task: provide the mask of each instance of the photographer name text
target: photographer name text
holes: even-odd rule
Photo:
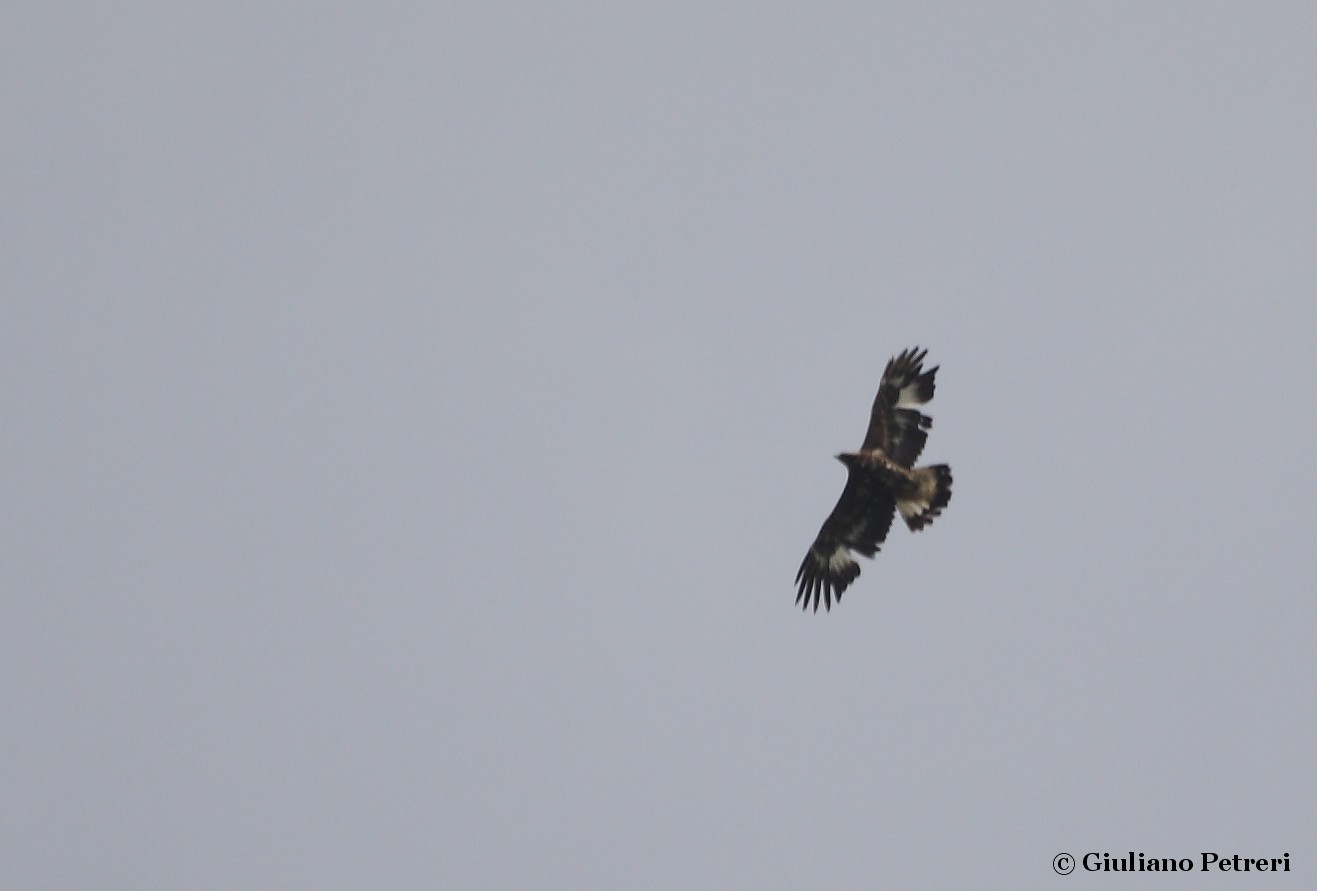
[[[1136,854],[1132,851],[1125,855],[1114,857],[1107,853],[1090,852],[1084,855],[1081,861],[1083,869],[1090,872],[1184,872],[1192,871],[1243,872],[1290,872],[1290,856],[1288,852],[1279,857],[1247,857],[1209,852],[1202,852],[1196,857],[1166,858],[1148,857],[1142,852]]]

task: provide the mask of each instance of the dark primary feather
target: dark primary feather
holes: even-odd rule
[[[933,398],[937,366],[923,372],[922,363],[928,352],[917,347],[906,350],[888,362],[872,407],[869,427],[861,450],[881,449],[894,461],[905,467],[911,467],[922,451],[933,419],[908,406],[926,403]]]
[[[860,573],[859,565],[849,558],[844,565],[834,567],[830,562],[840,546],[873,558],[889,532],[895,510],[895,498],[873,473],[851,464],[847,483],[835,507],[823,524],[817,537],[804,559],[797,574],[798,592],[797,603],[807,610],[812,602],[816,612],[821,598],[829,611],[834,597],[839,602],[843,593]]]

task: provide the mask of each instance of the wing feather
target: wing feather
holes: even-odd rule
[[[874,557],[890,530],[896,506],[895,498],[876,475],[851,468],[847,483],[835,507],[823,524],[818,535],[806,555],[797,574],[798,592],[796,602],[807,610],[813,602],[813,610],[817,612],[821,595],[826,609],[830,610],[834,597],[839,602],[844,591],[860,574],[859,564],[852,558],[852,552]]]
[[[936,366],[924,372],[922,365],[928,351],[916,347],[904,351],[888,362],[872,407],[870,422],[862,450],[880,449],[901,466],[911,467],[922,451],[933,420],[911,406],[926,404],[934,397]]]

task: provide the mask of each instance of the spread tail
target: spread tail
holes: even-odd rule
[[[912,473],[915,483],[913,491],[905,498],[896,502],[899,512],[911,531],[918,531],[931,523],[948,503],[951,495],[952,475],[949,465],[944,464],[914,469]]]

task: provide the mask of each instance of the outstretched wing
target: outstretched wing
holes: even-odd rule
[[[937,366],[923,372],[922,363],[928,351],[916,348],[906,350],[888,362],[873,405],[869,427],[861,449],[880,449],[901,466],[912,467],[922,450],[933,420],[910,406],[926,404],[933,398]]]
[[[875,555],[888,534],[895,509],[895,497],[872,475],[851,469],[847,483],[838,501],[803,560],[796,578],[798,585],[797,603],[808,610],[812,598],[814,612],[818,609],[820,596],[829,612],[834,598],[839,602],[843,593],[860,573],[859,565],[851,556],[852,551],[871,557]]]

